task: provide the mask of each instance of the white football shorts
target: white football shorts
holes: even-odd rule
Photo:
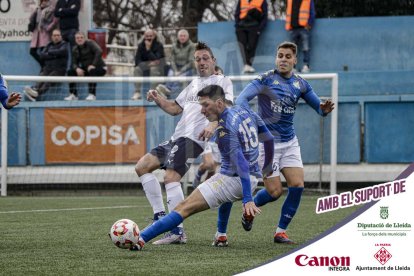
[[[222,204],[226,202],[233,202],[238,200],[242,200],[243,195],[242,192],[242,186],[240,177],[232,177],[224,175],[220,173],[217,173],[197,187],[201,193],[211,209],[217,208]],[[257,181],[255,177],[251,176],[251,187],[252,195],[257,186]]]
[[[299,143],[296,135],[291,141],[285,142],[274,143],[274,156],[273,163],[272,168],[273,166],[273,172],[268,178],[280,176],[280,170],[286,167],[303,168],[303,164],[302,162]],[[263,168],[264,162],[264,147],[262,143],[260,143],[259,148],[259,166]]]

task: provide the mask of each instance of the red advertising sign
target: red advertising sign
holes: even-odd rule
[[[44,114],[45,130],[45,150],[46,164],[67,163],[134,163],[142,156],[146,153],[146,115],[144,107],[102,107],[100,108],[71,108],[45,109]]]

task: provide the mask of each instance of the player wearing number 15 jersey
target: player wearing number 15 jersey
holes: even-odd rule
[[[199,101],[202,108],[201,113],[205,115],[209,121],[219,121],[215,134],[215,138],[222,156],[222,164],[220,172],[216,174],[200,185],[168,215],[162,218],[143,231],[139,241],[133,249],[141,250],[145,243],[162,233],[171,230],[189,216],[208,209],[218,207],[224,203],[242,200],[245,213],[251,217],[261,212],[255,205],[252,196],[252,192],[256,187],[250,183],[250,175],[259,176],[266,175],[272,171],[271,165],[273,157],[273,137],[259,116],[253,112],[240,106],[226,107],[224,89],[217,85],[209,85],[198,92]],[[263,170],[260,169],[257,161],[259,142],[263,142],[267,150]]]

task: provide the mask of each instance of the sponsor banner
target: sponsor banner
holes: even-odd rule
[[[70,163],[134,163],[142,156],[146,153],[146,114],[144,107],[103,107],[101,108],[77,108],[45,109],[44,114],[45,126],[44,130],[45,144],[45,158],[46,164]]]
[[[32,33],[28,31],[29,18],[38,5],[39,0],[0,0],[0,42],[7,41],[27,41],[31,40]],[[88,29],[91,21],[90,11],[91,5],[89,0],[83,0],[81,3],[81,8],[79,14],[79,19],[82,30]]]
[[[264,265],[238,275],[275,275],[288,272],[294,275],[374,275],[413,275],[414,265],[414,257],[410,254],[414,241],[414,218],[413,214],[414,206],[414,162],[407,170],[403,172],[397,180],[390,182],[336,195],[319,198],[315,207],[316,217],[321,213],[360,204],[366,204],[350,216],[340,223],[313,240],[299,247],[286,255]]]

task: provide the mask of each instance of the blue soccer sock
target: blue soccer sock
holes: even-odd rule
[[[266,189],[262,189],[258,192],[257,192],[254,198],[254,202],[257,207],[258,207],[262,206],[270,202],[276,201],[280,196],[279,194],[279,196],[275,198],[270,195]]]
[[[282,207],[280,220],[279,221],[278,227],[286,230],[288,226],[293,218],[300,204],[302,193],[304,189],[303,187],[289,187],[287,196]]]
[[[226,202],[219,206],[218,212],[217,231],[221,233],[226,233],[231,210],[233,203],[231,202]]]
[[[166,216],[161,218],[153,224],[143,231],[141,233],[141,238],[146,242],[147,242],[159,235],[163,233],[171,230],[183,222],[183,218],[178,212],[174,211],[173,211]]]

